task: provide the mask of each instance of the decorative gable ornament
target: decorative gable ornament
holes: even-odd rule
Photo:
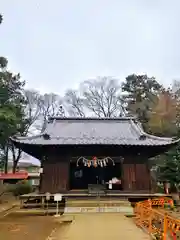
[[[82,164],[86,167],[96,167],[100,166],[101,167],[105,167],[111,162],[113,166],[115,165],[114,160],[112,158],[108,157],[107,157],[100,159],[96,158],[98,157],[94,157],[91,159],[86,159],[86,158],[82,156],[83,157],[78,158],[76,164],[78,167],[81,163]]]
[[[44,140],[50,140],[51,138],[49,134],[45,133],[43,135]]]

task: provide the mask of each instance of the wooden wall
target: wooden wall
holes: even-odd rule
[[[56,156],[49,161],[45,162],[43,168],[43,172],[41,177],[40,192],[44,193],[48,192],[53,193],[63,192],[69,190],[70,161],[70,158],[59,158]],[[131,162],[133,161],[127,161],[127,158],[122,164],[122,178],[123,190],[126,191],[132,192],[133,191],[150,191],[151,187],[150,180],[150,172],[147,165],[147,162],[139,162],[134,159],[135,164]]]
[[[67,190],[68,190],[69,186],[69,163],[70,162],[66,161],[59,162],[53,163],[48,163],[44,164],[41,182],[40,191],[42,193],[51,192],[49,193],[54,193],[63,192]]]
[[[123,169],[123,177],[122,181],[123,185],[123,190],[128,191],[142,191],[140,190],[146,191],[150,191],[151,187],[150,180],[150,172],[146,163],[141,163],[137,164],[131,163],[126,163],[122,165]]]

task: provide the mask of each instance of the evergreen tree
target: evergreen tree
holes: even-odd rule
[[[171,190],[172,192],[177,191],[180,184],[180,151],[178,147],[171,150],[164,155],[162,165],[161,163],[158,167],[157,174],[158,172],[158,180],[162,182],[169,182],[171,187]]]
[[[20,80],[20,75],[11,73],[7,68],[7,66],[8,62],[6,58],[2,57],[0,57],[0,149],[1,165],[4,164],[5,168],[5,172],[7,171],[8,153],[12,146],[12,145],[9,141],[9,137],[13,135],[18,133],[21,134],[25,125],[24,124],[25,117],[24,116],[24,105],[25,103],[24,98],[22,92],[24,86],[24,82]]]

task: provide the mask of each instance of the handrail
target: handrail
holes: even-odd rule
[[[159,199],[145,200],[147,201],[138,202],[135,207],[134,211],[136,216],[135,221],[137,225],[145,230],[155,239],[164,240],[174,240],[179,239],[180,235],[180,220],[173,216],[172,216],[166,211],[165,206],[168,205],[168,207],[173,208],[173,200],[168,198],[157,198]]]

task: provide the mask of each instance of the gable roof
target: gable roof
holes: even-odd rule
[[[33,167],[39,167],[39,165],[34,164],[34,163],[22,161],[19,161],[17,166],[20,167],[24,168]],[[12,167],[13,166],[13,162],[11,161],[8,162],[8,167]]]
[[[151,135],[144,132],[140,124],[136,120],[135,118],[126,117],[120,118],[63,118],[57,117],[55,118],[50,118],[46,128],[43,133],[35,136],[29,137],[15,137],[11,138],[12,141],[17,143],[39,145],[96,145],[100,144],[105,145],[123,145],[146,146],[157,146],[170,145],[179,141],[172,138],[164,138]]]

